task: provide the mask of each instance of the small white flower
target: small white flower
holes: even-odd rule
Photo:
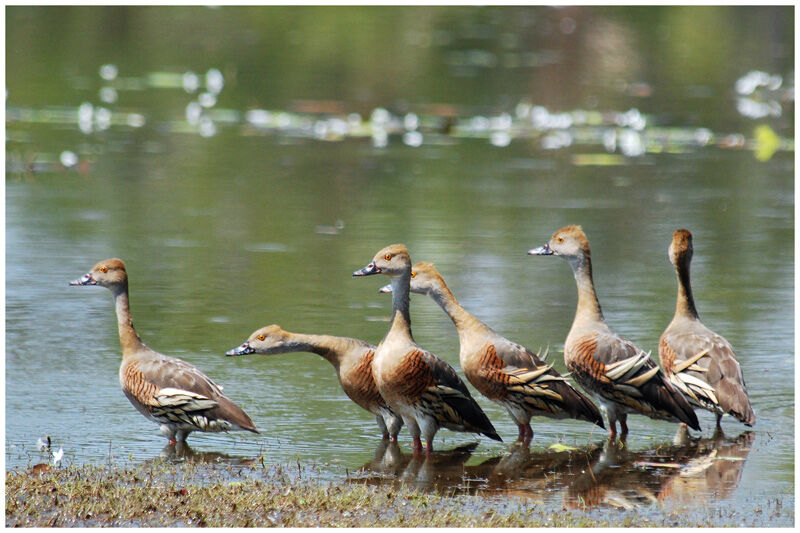
[[[50,446],[50,437],[46,436],[45,440],[40,437],[37,441],[37,447],[39,451],[45,451],[49,450]]]
[[[224,85],[224,77],[220,70],[213,68],[206,73],[206,87],[209,92],[216,94],[220,93]]]
[[[58,448],[60,449],[56,452],[53,452],[53,462],[54,466],[58,466],[61,461],[63,457],[64,453],[62,448]]]
[[[63,166],[68,168],[73,166],[78,163],[79,157],[73,151],[66,150],[61,153],[59,157],[60,162]],[[40,437],[39,441],[41,444],[42,440]]]
[[[188,71],[183,74],[182,81],[183,86],[184,90],[188,93],[192,93],[196,91],[199,87],[199,77],[193,71]]]
[[[103,64],[99,69],[99,74],[102,79],[109,81],[113,80],[117,77],[118,73],[118,67],[113,64]]]

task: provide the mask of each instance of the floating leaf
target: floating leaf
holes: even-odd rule
[[[755,128],[755,139],[756,143],[755,154],[756,159],[762,162],[768,161],[780,147],[781,141],[778,135],[767,125],[762,124]]]
[[[548,449],[552,450],[559,453],[561,452],[568,451],[574,451],[578,450],[578,448],[565,445],[561,443],[557,443],[550,445]]]
[[[623,156],[616,154],[601,154],[574,154],[572,157],[572,164],[576,166],[618,166],[626,164],[626,160]]]

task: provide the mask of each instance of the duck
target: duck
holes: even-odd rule
[[[376,254],[369,264],[353,273],[354,277],[384,274],[392,280],[392,316],[389,330],[377,347],[373,361],[373,375],[379,391],[393,410],[401,416],[412,437],[414,454],[421,455],[423,449],[421,438],[426,440],[426,455],[433,455],[433,438],[440,427],[456,431],[477,433],[502,442],[491,422],[452,367],[437,356],[419,346],[412,337],[409,304],[410,284],[412,265],[406,245],[396,244],[384,248]]]
[[[226,356],[240,356],[250,354],[274,354],[298,352],[310,352],[320,355],[333,365],[343,391],[357,405],[373,414],[385,440],[396,442],[403,423],[402,419],[390,408],[378,390],[372,372],[372,368],[376,347],[368,342],[359,339],[326,335],[313,335],[287,332],[275,323],[257,330],[241,345],[227,352]]]
[[[429,295],[444,311],[453,322],[458,332],[460,347],[459,359],[462,370],[470,383],[487,398],[505,408],[518,427],[518,442],[530,442],[534,433],[529,421],[534,416],[543,416],[556,419],[571,418],[592,422],[604,429],[602,415],[594,403],[574,388],[554,369],[530,350],[500,335],[461,306],[434,265],[428,262],[419,262],[412,266],[410,292]],[[391,285],[387,285],[379,290],[387,294],[392,291]]]
[[[169,440],[170,445],[183,444],[191,431],[214,432],[239,430],[259,433],[250,417],[237,405],[223,394],[222,387],[213,382],[209,377],[188,362],[156,352],[144,344],[134,328],[129,305],[128,278],[125,263],[117,257],[98,262],[88,273],[70,283],[71,286],[98,286],[108,288],[114,297],[122,355],[119,378],[123,393],[135,408],[148,419],[159,424],[161,431]]]
[[[569,225],[556,231],[546,244],[528,251],[529,255],[555,256],[565,258],[572,268],[577,285],[578,297],[576,313],[564,347],[564,356],[567,367],[578,384],[597,399],[608,418],[610,439],[615,438],[617,420],[623,437],[628,435],[627,414],[642,414],[652,418],[685,423],[693,429],[699,430],[700,426],[694,411],[684,396],[670,384],[665,375],[649,355],[630,341],[613,332],[606,324],[593,282],[589,242],[581,226]]]
[[[674,317],[659,339],[659,359],[667,377],[674,386],[683,393],[692,406],[710,411],[716,415],[716,427],[720,428],[722,416],[728,414],[747,426],[755,425],[755,415],[750,404],[748,393],[741,368],[731,345],[726,339],[712,331],[701,322],[693,298],[690,280],[690,265],[693,253],[692,233],[685,229],[678,229],[674,233],[668,249],[668,256],[676,270],[678,281],[678,292]]]

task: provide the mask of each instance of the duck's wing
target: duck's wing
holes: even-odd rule
[[[223,394],[221,388],[196,367],[182,360],[169,357],[154,352],[148,356],[138,358],[124,365],[121,377],[122,386],[127,395],[134,398],[148,409],[153,417],[160,421],[171,423],[192,425],[201,430],[211,431],[229,429],[231,424],[245,430],[257,432],[252,421],[246,413]]]
[[[755,416],[751,407],[742,371],[731,346],[726,339],[709,331],[699,333],[695,332],[677,333],[668,331],[661,337],[659,345],[659,355],[668,378],[674,386],[686,395],[690,402],[713,412],[730,414],[748,426],[755,424]]]
[[[593,402],[576,390],[549,364],[545,363],[535,354],[521,345],[503,339],[488,343],[481,349],[478,355],[480,361],[479,376],[481,383],[487,390],[482,392],[492,399],[511,401],[525,409],[533,415],[551,416],[558,418],[568,417],[586,420],[604,427],[601,414]]]
[[[568,366],[579,381],[607,399],[626,406],[646,415],[657,418],[676,419],[687,424],[694,429],[700,429],[698,421],[691,406],[681,393],[671,386],[663,373],[649,355],[629,341],[612,333],[590,333],[569,343],[567,358]]]
[[[417,348],[408,352],[403,358],[404,386],[403,395],[411,401],[436,418],[441,426],[481,433],[493,439],[501,441],[489,419],[471,395],[467,387],[450,365],[430,352]]]

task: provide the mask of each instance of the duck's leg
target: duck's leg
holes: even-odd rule
[[[421,454],[423,450],[423,447],[422,442],[419,436],[412,438],[413,444],[412,443],[412,447],[414,454],[414,456],[417,456]]]
[[[625,413],[620,413],[619,416],[620,427],[621,431],[621,435],[622,437],[626,437],[628,433],[629,430],[626,422],[627,420],[627,414]]]
[[[434,450],[433,447],[433,439],[432,437],[426,441],[426,453],[427,457],[432,455]]]
[[[191,430],[180,429],[176,431],[175,437],[178,443],[181,444],[185,444],[188,436],[191,432]]]
[[[721,427],[721,420],[723,415],[720,413],[716,413],[716,427],[719,428]]]
[[[406,424],[412,437],[412,448],[415,456],[419,456],[423,450],[422,442],[420,436],[421,434],[419,426],[415,419],[409,419],[403,418]]]
[[[425,416],[418,421],[422,434],[426,441],[426,455],[431,456],[433,452],[433,439],[438,429],[438,425],[433,417]]]
[[[380,429],[382,433],[382,440],[390,440],[390,435],[384,420],[382,416],[379,414],[375,416],[376,422]]]
[[[606,408],[606,413],[608,418],[609,432],[609,437],[612,441],[616,438],[617,434],[616,424],[617,420],[617,414],[615,409],[611,408]]]
[[[393,413],[384,418],[384,423],[386,427],[390,437],[389,437],[391,442],[398,442],[398,435],[401,428],[403,424],[403,419]]]
[[[517,441],[520,442],[524,442],[524,441],[526,434],[526,429],[524,424],[518,424],[518,437]]]
[[[177,444],[176,435],[176,431],[172,428],[165,424],[161,424],[159,428],[163,435],[168,438],[168,445],[173,446]]]
[[[524,425],[525,431],[524,442],[528,443],[532,440],[534,433],[532,428],[529,422]]]

